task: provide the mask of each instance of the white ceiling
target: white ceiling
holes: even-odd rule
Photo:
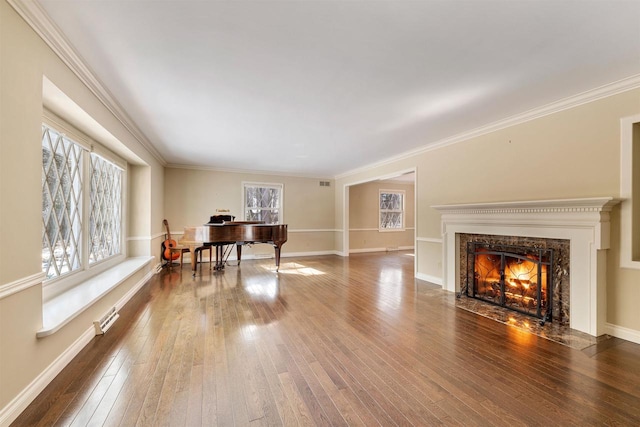
[[[237,1],[37,0],[95,75],[109,91],[169,165],[199,166],[230,170],[265,171],[321,177],[332,177],[604,85],[640,74],[640,1],[335,1]]]

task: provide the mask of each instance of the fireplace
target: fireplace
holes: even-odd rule
[[[553,249],[552,275],[548,306],[552,314],[553,322],[566,322],[570,328],[595,336],[606,334],[606,280],[607,250],[609,246],[609,212],[618,201],[609,197],[598,198],[485,203],[459,205],[446,205],[432,206],[441,213],[442,227],[442,284],[444,289],[453,292],[460,292],[467,284],[467,243],[463,240],[466,235],[496,236],[506,240],[497,242],[491,236],[474,240],[485,243]],[[557,240],[565,241],[566,248],[559,253],[554,246]],[[544,239],[550,243],[540,247],[537,239]]]
[[[561,325],[569,326],[570,312],[570,240],[561,239],[459,233],[456,237],[459,247],[460,294],[538,318],[543,326],[546,321],[553,321]]]

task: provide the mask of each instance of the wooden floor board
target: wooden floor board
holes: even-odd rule
[[[248,260],[219,272],[209,272],[207,266],[194,278],[187,269],[164,270],[149,281],[120,312],[121,317],[106,334],[95,338],[51,383],[12,425],[19,426],[161,426],[371,426],[406,425],[425,426],[630,425],[640,425],[640,345],[614,338],[578,351],[456,308],[452,296],[436,286],[414,279],[413,257],[403,251],[371,254],[354,254],[349,257],[324,256],[283,259],[279,274],[274,271],[273,260]]]

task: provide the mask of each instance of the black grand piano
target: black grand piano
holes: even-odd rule
[[[184,232],[180,244],[189,247],[191,255],[191,263],[193,274],[195,275],[197,263],[197,257],[196,250],[203,247],[212,246],[216,248],[216,255],[215,270],[224,269],[225,258],[224,260],[225,246],[236,245],[238,264],[241,260],[241,253],[243,244],[260,243],[272,244],[275,250],[276,272],[279,268],[281,247],[287,240],[287,224],[268,224],[258,221],[234,221],[234,217],[217,215],[211,217],[209,223],[195,227],[184,227]]]

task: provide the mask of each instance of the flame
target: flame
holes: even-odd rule
[[[517,304],[527,308],[535,308],[538,304],[538,286],[540,290],[543,304],[547,293],[547,265],[541,264],[541,276],[538,277],[538,259],[532,256],[529,260],[507,256],[504,272],[501,272],[501,256],[478,253],[475,259],[475,272],[477,280],[479,296],[494,299],[500,298],[499,282],[503,273],[505,282],[504,296],[510,304]]]

